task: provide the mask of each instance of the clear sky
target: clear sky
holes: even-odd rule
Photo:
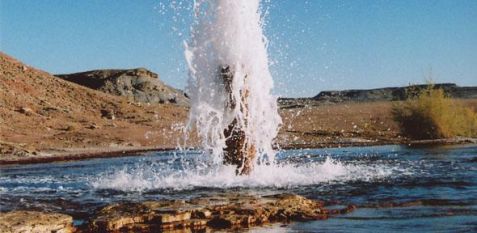
[[[282,96],[313,96],[321,90],[371,88],[406,85],[410,83],[422,83],[431,71],[434,82],[455,82],[460,85],[477,85],[477,0],[382,0],[378,1],[356,0],[341,1],[337,0],[270,0],[265,3],[268,13],[265,28],[269,42],[269,51],[272,62],[271,68],[276,86],[275,93]],[[162,80],[175,87],[184,88],[187,78],[183,53],[183,40],[187,39],[191,12],[187,8],[191,1],[181,0],[174,11],[168,7],[174,1],[148,0],[135,1],[129,0],[91,0],[87,1],[69,0],[0,0],[0,50],[33,66],[52,73],[66,73],[105,68],[124,68],[145,67],[160,74]]]

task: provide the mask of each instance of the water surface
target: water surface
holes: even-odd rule
[[[76,220],[84,220],[93,211],[109,203],[121,201],[133,201],[167,199],[188,199],[196,197],[211,196],[218,193],[233,192],[262,195],[287,192],[300,194],[309,198],[323,200],[331,207],[352,204],[360,206],[355,212],[324,221],[292,224],[285,227],[257,228],[253,231],[331,232],[350,231],[357,232],[410,231],[431,232],[462,231],[477,231],[477,145],[425,148],[410,148],[398,146],[360,147],[347,148],[292,150],[283,151],[277,155],[277,164],[261,164],[250,177],[235,177],[233,167],[214,165],[213,160],[191,150],[187,154],[176,152],[155,152],[137,156],[44,164],[9,166],[0,167],[0,211],[19,209],[48,210],[72,214]],[[402,203],[419,200],[425,205],[389,208],[374,208],[387,203]]]

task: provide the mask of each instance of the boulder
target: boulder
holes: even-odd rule
[[[102,109],[100,111],[101,113],[101,117],[108,119],[113,120],[115,119],[115,115],[113,110],[107,109]]]
[[[35,113],[31,108],[27,107],[22,107],[16,110],[19,111],[17,112],[24,114],[28,116],[31,116],[35,114]]]

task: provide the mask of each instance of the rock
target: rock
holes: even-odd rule
[[[56,213],[48,213],[33,211],[13,211],[9,212],[0,214],[0,226],[1,232],[6,233],[33,232],[44,233],[48,232],[63,233],[74,232],[73,221],[72,217],[67,215]]]
[[[308,221],[326,219],[328,213],[323,206],[323,202],[311,200],[297,195],[278,195],[262,197],[247,196],[241,195],[226,194],[217,198],[201,199],[195,199],[188,201],[150,201],[139,203],[122,203],[109,205],[100,210],[96,216],[89,220],[87,228],[89,232],[150,232],[180,229],[186,231],[224,229],[236,229],[264,224],[270,222]]]
[[[92,129],[98,129],[101,127],[99,126],[94,123],[90,125],[85,128]]]
[[[338,209],[334,209],[328,210],[328,214],[331,215],[347,214],[353,212],[356,208],[357,210],[357,206],[355,205],[349,204],[351,205],[349,205],[344,208]]]
[[[232,122],[223,130],[224,135],[226,139],[225,143],[226,147],[224,149],[223,163],[226,165],[232,165],[236,166],[236,174],[241,175],[249,175],[253,168],[254,158],[257,152],[254,144],[247,139],[247,135],[246,133],[247,123],[239,124],[238,118],[234,118]],[[223,66],[219,75],[224,85],[224,89],[227,94],[227,99],[224,111],[226,112],[233,113],[236,107],[236,101],[233,95],[234,85],[233,87],[234,71],[230,66]],[[243,106],[238,110],[242,116],[248,116],[248,105],[247,98],[249,91],[247,88],[240,91],[240,96]],[[249,120],[245,117],[244,123]]]
[[[191,216],[191,212],[185,211],[186,212],[174,211],[160,211],[155,213],[157,213],[157,216],[151,220],[154,221],[155,221],[161,224],[168,223],[177,222],[181,221],[190,220]]]
[[[204,228],[207,224],[208,220],[202,219],[193,219],[191,220],[190,221],[190,227],[193,229],[197,229]]]
[[[69,125],[67,126],[62,130],[67,131],[73,131],[77,129],[78,128],[74,125]]]
[[[107,109],[102,109],[100,110],[101,114],[101,117],[112,120],[115,120],[115,115],[113,110]]]
[[[142,103],[169,103],[184,106],[189,106],[189,99],[184,92],[166,85],[159,80],[159,76],[155,73],[143,68],[137,68],[135,69],[113,70],[96,70],[70,74],[54,75],[57,77],[92,89],[101,91],[109,94],[128,97],[130,99]]]
[[[208,226],[219,229],[231,228],[235,225],[238,225],[240,222],[235,218],[231,216],[218,216],[214,218],[207,223]]]
[[[32,155],[37,153],[37,151],[31,149],[25,148],[21,144],[11,143],[0,141],[0,155],[6,156],[21,157],[28,157]]]
[[[149,218],[149,216],[144,205],[136,203],[123,203],[121,204],[114,204],[103,208],[95,219],[90,222],[89,229],[93,232],[112,232],[124,228],[128,225],[138,223],[142,223],[146,222]]]
[[[210,211],[206,209],[201,209],[197,210],[192,213],[194,218],[205,219],[211,218],[212,214],[211,211]]]
[[[22,107],[17,110],[20,113],[24,114],[28,116],[34,115],[36,113],[30,108],[26,107]]]

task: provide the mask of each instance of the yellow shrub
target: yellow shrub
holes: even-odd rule
[[[392,112],[395,119],[401,127],[401,130],[404,135],[412,139],[429,139],[448,138],[458,136],[465,136],[470,137],[477,136],[477,113],[471,109],[457,104],[456,101],[446,97],[442,89],[435,89],[430,84],[429,87],[420,91],[418,95],[407,100],[401,103],[395,104]]]

